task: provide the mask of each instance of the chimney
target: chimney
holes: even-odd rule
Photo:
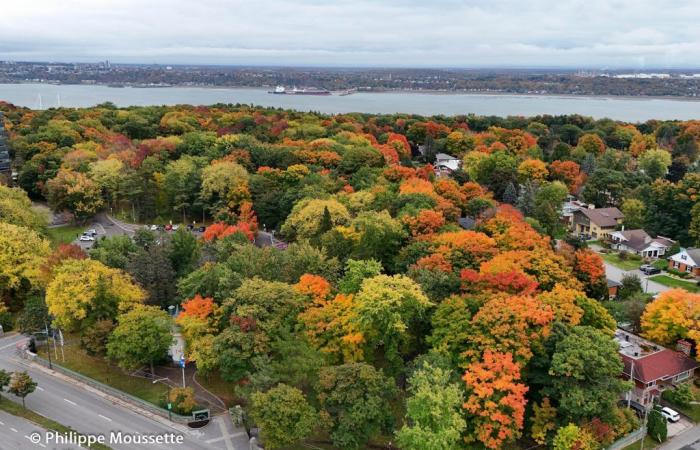
[[[688,341],[683,339],[681,339],[677,341],[677,345],[676,347],[677,351],[684,353],[686,356],[690,357],[692,348],[692,344]]]

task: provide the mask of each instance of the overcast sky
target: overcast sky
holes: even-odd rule
[[[108,59],[113,62],[248,65],[390,66],[421,67],[582,67],[605,68],[700,67],[700,0],[284,0],[0,0],[0,59],[55,61],[95,61]]]

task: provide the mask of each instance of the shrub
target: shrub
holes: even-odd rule
[[[172,405],[173,411],[182,415],[189,415],[196,406],[196,402],[194,396],[194,390],[188,387],[186,388],[175,388],[171,389],[170,394],[169,401]]]
[[[628,252],[623,250],[624,251],[620,251],[618,255],[620,260],[623,261],[624,261],[630,258],[628,257],[630,256]]]
[[[667,390],[663,392],[662,397],[666,400],[670,402],[678,405],[684,407],[688,406],[694,399],[694,397],[689,385],[690,384],[684,383],[679,386],[675,389]]]
[[[671,274],[679,277],[684,279],[689,277],[691,275],[686,272],[680,271],[676,269],[672,268],[668,268],[667,271],[667,272]]]
[[[656,406],[650,411],[648,415],[647,434],[653,439],[661,443],[665,441],[667,437],[667,424],[666,420],[661,413],[659,409],[660,407]]]

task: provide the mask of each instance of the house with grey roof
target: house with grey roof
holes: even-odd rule
[[[608,208],[581,208],[573,211],[572,222],[572,232],[577,235],[585,234],[590,236],[595,239],[605,239],[621,225],[625,215],[617,208],[613,207]]]
[[[644,229],[624,230],[624,226],[622,230],[613,232],[609,234],[609,240],[611,245],[614,249],[631,253],[647,258],[657,258],[665,255],[676,242],[660,235],[653,239]]]

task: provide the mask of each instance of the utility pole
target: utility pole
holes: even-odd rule
[[[47,352],[49,364],[49,368],[52,369],[52,364],[50,350],[50,345],[48,341],[49,338],[48,333],[48,327],[46,321],[45,322],[46,344],[47,344]]]

